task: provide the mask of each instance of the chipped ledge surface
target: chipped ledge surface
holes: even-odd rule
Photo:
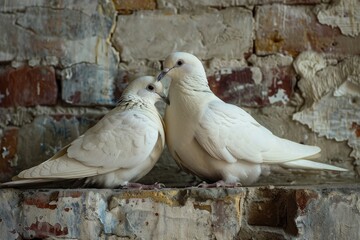
[[[352,229],[358,229],[360,224],[360,215],[358,210],[360,193],[358,185],[331,184],[333,185],[295,186],[275,186],[203,189],[193,188],[151,190],[91,189],[56,189],[30,190],[0,189],[0,229],[5,239],[33,238],[42,239],[178,239],[251,239],[267,239],[271,237],[278,239],[327,239],[341,237],[344,228],[353,239],[360,238],[360,233]],[[351,229],[346,228],[351,225]]]

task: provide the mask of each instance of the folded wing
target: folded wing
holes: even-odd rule
[[[266,163],[270,164],[281,163],[310,157],[320,152],[320,147],[304,145],[280,138],[272,134],[269,130],[262,126],[250,115],[240,108],[234,105],[227,104],[219,100],[210,102],[204,112],[195,134],[196,139],[202,146],[212,157],[233,163],[239,160],[244,160],[255,163]]]
[[[25,170],[18,175],[19,178],[61,178],[63,179],[88,177],[113,171],[122,168],[130,168],[142,163],[148,159],[160,137],[158,127],[151,119],[138,110],[119,112],[113,110],[84,134],[79,137],[48,160],[41,164],[32,168]]]

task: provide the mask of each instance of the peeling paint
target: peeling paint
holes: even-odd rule
[[[360,97],[360,85],[347,80],[348,81],[343,82],[334,92],[334,96],[337,97],[346,96],[346,95],[354,97]],[[360,83],[360,81],[358,81],[359,83]]]
[[[68,233],[68,227],[63,227],[58,223],[52,225],[46,222],[42,222],[36,221],[37,222],[31,224],[29,227],[25,227],[26,230],[29,230],[35,232],[29,236],[33,237],[31,238],[47,238],[53,236],[59,237],[60,236],[66,236]]]
[[[360,138],[356,137],[352,128],[354,122],[358,122],[360,118],[360,101],[356,102],[352,102],[346,97],[334,97],[331,91],[328,95],[323,96],[320,100],[313,104],[311,108],[304,109],[304,110],[293,115],[293,119],[307,125],[321,136],[325,136],[330,139],[334,139],[338,141],[348,141],[348,145],[354,149],[350,156],[354,157],[360,164]]]
[[[349,146],[353,148],[351,155],[359,162],[360,160],[360,140],[353,131],[352,127],[354,122],[357,123],[360,118],[360,102],[358,98],[360,82],[360,56],[355,56],[349,57],[334,65],[332,61],[325,59],[322,55],[312,52],[301,53],[294,63],[295,68],[302,77],[298,84],[302,92],[305,99],[305,109],[293,115],[293,119],[307,125],[321,136],[340,141],[348,141]]]
[[[355,37],[359,35],[360,31],[360,2],[357,0],[339,0],[335,1],[329,5],[321,5],[318,10],[317,17],[320,23],[329,25],[333,27],[339,27],[341,31],[344,35]]]

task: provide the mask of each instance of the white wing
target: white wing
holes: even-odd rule
[[[115,109],[105,116],[94,126],[88,130],[82,135],[56,154],[50,159],[39,165],[24,171],[19,174],[19,178],[74,178],[87,177],[116,170],[120,168],[130,168],[146,160],[151,155],[156,143],[161,136],[158,129],[163,126],[157,126],[157,124],[139,110],[132,110],[120,112]]]
[[[320,148],[313,146],[303,145],[280,138],[274,135],[268,130],[259,124],[253,117],[237,106],[225,103],[218,100],[210,102],[205,110],[196,130],[195,137],[199,143],[212,157],[225,160],[233,164],[238,160],[244,160],[255,163],[280,163],[311,156],[320,152]]]

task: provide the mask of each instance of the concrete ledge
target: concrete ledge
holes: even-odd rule
[[[360,239],[360,193],[358,185],[354,184],[331,185],[320,185],[303,187],[289,186],[279,186],[202,189],[194,188],[152,190],[90,189],[48,189],[30,190],[0,189],[0,230],[2,234],[1,239],[235,239]]]

